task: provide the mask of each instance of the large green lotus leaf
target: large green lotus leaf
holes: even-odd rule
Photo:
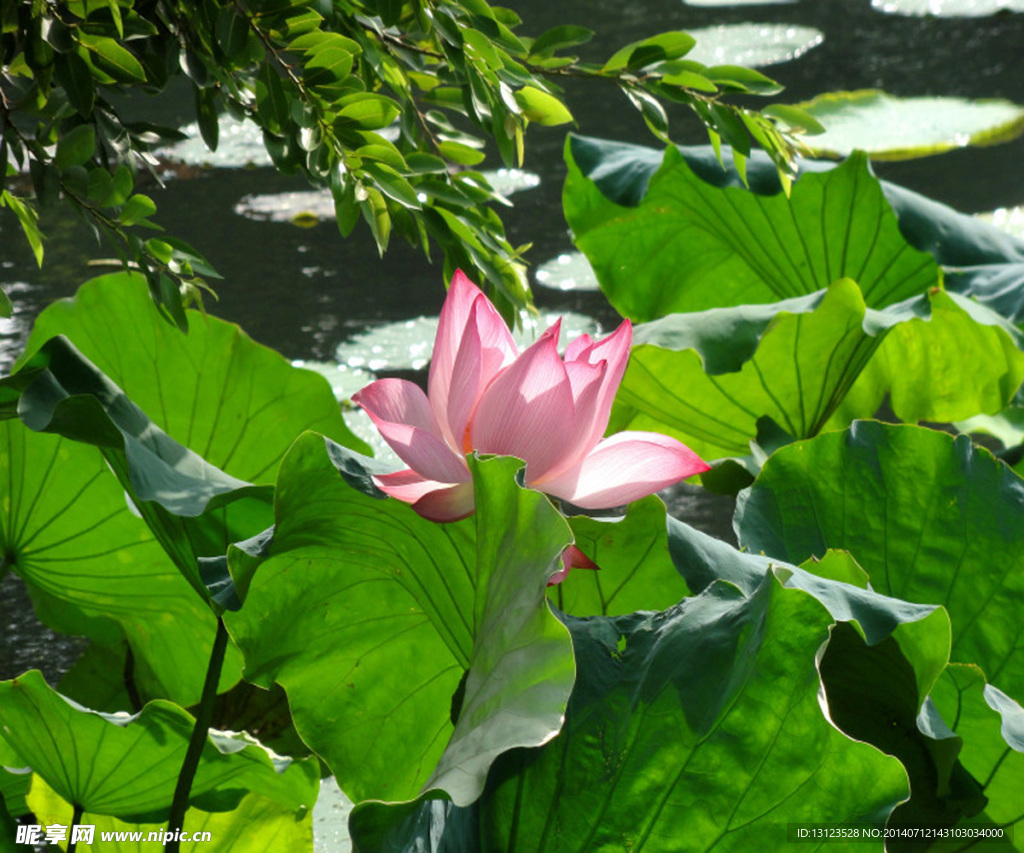
[[[929,294],[931,317],[917,317],[892,329],[837,407],[828,427],[842,429],[856,418],[873,416],[888,396],[888,404],[900,420],[911,423],[923,420],[941,422],[961,420],[979,414],[995,414],[1010,403],[1024,378],[1024,336],[1012,324],[988,308],[958,294],[941,292]]]
[[[1024,241],[992,225],[892,183],[881,181],[877,182],[896,216],[901,235],[915,248],[932,255],[944,268],[946,288],[974,298],[1016,323],[1024,319]],[[570,138],[569,146],[572,159],[587,180],[582,183],[575,177],[566,188],[574,193],[565,200],[566,209],[582,205],[581,217],[588,218],[586,203],[604,211],[608,203],[625,207],[638,207],[664,159],[663,151],[624,143],[576,136]],[[749,190],[760,195],[779,196],[783,193],[776,166],[763,152],[753,151],[745,167],[746,185],[734,166],[731,151],[722,151],[722,166],[710,146],[691,146],[678,149],[694,173],[712,187],[742,189],[749,185]],[[800,173],[825,173],[837,167],[833,162],[804,160],[800,164]]]
[[[271,541],[252,553],[236,547],[229,553],[233,573],[249,575],[258,561],[244,609],[224,618],[246,658],[246,677],[262,685],[277,681],[286,691],[299,735],[327,762],[350,799],[411,800],[423,791],[440,790],[460,805],[477,797],[493,757],[512,746],[542,744],[558,732],[575,673],[568,634],[548,608],[544,588],[571,536],[567,525],[545,497],[515,485],[516,461],[505,459],[474,462],[477,514],[461,522],[441,525],[425,521],[400,501],[376,499],[349,485],[353,473],[334,444],[313,433],[298,440],[282,464],[277,485],[276,522]]]
[[[571,570],[564,581],[548,589],[548,596],[562,611],[575,616],[605,615],[610,616],[624,615],[639,610],[667,609],[690,593],[686,583],[675,569],[668,551],[665,504],[657,496],[650,496],[630,505],[624,517],[602,518],[579,516],[569,519],[577,547],[600,567],[596,571],[577,569]]]
[[[876,821],[907,795],[907,780],[899,762],[839,733],[820,712],[815,654],[827,639],[831,616],[811,596],[788,590],[769,572],[750,596],[728,583],[714,582],[700,594],[663,613],[579,620],[568,617],[580,670],[562,735],[542,750],[512,752],[498,761],[480,810],[484,849],[574,851],[641,849],[649,851],[782,849],[786,843],[786,823],[812,821]]]
[[[612,421],[615,428],[657,431],[676,436],[705,459],[745,455],[757,434],[759,418],[767,414],[795,438],[817,434],[891,328],[928,308],[923,296],[881,312],[868,310],[854,282],[840,279],[825,291],[765,306],[755,305],[672,315],[637,327],[628,368],[617,395]],[[872,415],[877,407],[861,414]]]
[[[706,459],[746,455],[758,432],[758,421],[767,415],[795,438],[811,437],[827,425],[841,428],[857,417],[871,417],[889,393],[891,407],[903,420],[946,420],[983,411],[996,412],[1009,402],[1024,376],[1024,354],[1017,348],[1022,335],[1000,316],[959,296],[938,292],[916,297],[881,310],[868,309],[855,283],[841,279],[822,292],[766,306],[755,305],[673,315],[636,327],[630,363],[618,393],[612,419],[615,428],[659,431],[679,438]]]
[[[233,476],[254,483],[273,483],[277,464],[293,441],[304,429],[316,430],[341,443],[368,452],[366,447],[349,432],[326,382],[314,373],[293,367],[283,356],[249,338],[237,325],[194,310],[187,311],[189,331],[184,335],[162,318],[153,303],[143,276],[116,272],[84,283],[72,299],[60,300],[44,310],[35,323],[19,365],[53,336],[64,335],[168,435]]]
[[[817,599],[837,622],[850,623],[871,647],[893,638],[908,662],[916,680],[919,706],[948,662],[951,642],[950,620],[944,608],[933,605],[918,604],[887,596],[867,587],[863,570],[848,552],[826,551],[821,559],[809,559],[799,567],[761,554],[746,553],[670,517],[667,524],[670,552],[677,568],[694,591],[701,591],[717,579],[727,580],[751,595],[766,573],[774,573],[786,587],[803,591]]]
[[[116,385],[62,336],[49,339],[10,377],[0,380],[0,404],[10,414],[16,413],[24,425],[37,432],[50,433],[98,447],[160,545],[199,595],[217,609],[240,606],[232,586],[215,573],[208,573],[206,560],[223,556],[229,543],[248,537],[270,524],[272,486],[255,486],[231,476],[177,442],[156,426]]]
[[[735,187],[718,188],[702,180],[676,148],[666,148],[661,168],[650,178],[640,202],[628,208],[610,200],[598,184],[606,165],[597,152],[570,139],[565,148],[569,171],[563,198],[565,214],[579,248],[587,255],[610,302],[625,316],[645,322],[671,313],[776,301],[813,293],[844,277],[858,281],[868,306],[881,308],[919,294],[939,281],[936,261],[908,245],[899,232],[896,219],[863,155],[856,155],[829,172],[803,174],[793,186],[791,197],[759,194]],[[587,158],[582,166],[576,161],[577,150]]]
[[[984,792],[988,800],[986,810],[972,823],[1013,827],[1014,843],[993,848],[997,850],[1024,850],[1024,811],[1021,807],[1021,793],[1024,789],[1024,710],[1021,705],[987,682],[982,672],[973,665],[951,664],[936,684],[931,697],[943,718],[964,741],[961,760],[965,768],[977,779],[984,783]],[[991,841],[983,845],[988,851]],[[956,849],[939,847],[942,851]]]
[[[216,617],[170,561],[143,521],[127,509],[125,494],[98,449],[57,435],[33,432],[15,421],[0,422],[0,501],[5,512],[0,534],[5,560],[26,582],[39,618],[59,632],[87,635],[98,642],[111,643],[123,635],[130,644],[136,664],[134,675],[143,694],[170,698],[186,706],[198,702],[216,628]],[[226,690],[241,674],[241,659],[235,649],[229,649],[220,684]]]
[[[768,459],[753,486],[740,495],[734,523],[743,546],[786,561],[803,560],[832,548],[849,550],[868,574],[875,590],[910,601],[944,605],[953,625],[952,660],[978,664],[991,677],[1011,686],[1024,683],[1024,659],[1020,647],[1020,602],[1024,587],[1024,481],[988,452],[973,447],[969,439],[917,427],[861,421],[846,431],[826,434],[782,448]]]
[[[952,97],[898,97],[879,90],[857,90],[825,93],[798,105],[817,119],[826,129],[825,133],[804,141],[814,156],[839,157],[860,149],[877,160],[900,160],[936,154],[969,145],[990,145],[1012,140],[1024,132],[1024,108],[1005,100],[974,100]]]
[[[725,579],[752,596],[767,574],[772,574],[788,589],[804,591],[823,605],[836,623],[831,629],[829,644],[817,658],[830,719],[853,739],[868,742],[901,760],[910,779],[912,798],[891,817],[892,822],[922,825],[947,823],[976,807],[976,791],[969,785],[950,796],[954,782],[967,774],[955,761],[959,740],[917,725],[916,719],[929,691],[948,663],[951,640],[950,620],[944,608],[911,603],[883,595],[868,588],[864,572],[849,553],[832,551],[799,567],[763,556],[745,553],[671,518],[668,522],[669,543],[674,561],[693,590],[704,590],[717,579]]]
[[[180,853],[209,853],[213,851],[230,851],[234,853],[298,853],[313,850],[312,827],[312,809],[294,807],[254,793],[246,793],[236,807],[229,811],[209,812],[193,807],[186,811],[183,828],[191,840],[195,833],[209,832],[208,839],[184,841],[180,844]],[[158,842],[164,844],[167,822],[129,823],[105,814],[84,813],[80,823],[95,825],[93,844],[77,843],[75,853],[151,853]],[[73,809],[41,777],[33,776],[30,798],[33,811],[43,827],[54,824],[68,826],[72,823]],[[116,834],[104,841],[102,833],[123,833],[119,838]]]
[[[38,671],[33,670],[18,678],[0,683],[0,731],[23,761],[67,802],[76,804],[86,812],[111,815],[127,821],[165,820],[195,721],[184,709],[160,699],[149,703],[137,714],[102,714],[76,705],[48,687]],[[318,791],[318,765],[314,759],[291,760],[274,756],[245,736],[209,732],[192,787],[190,803],[208,810],[233,810],[246,792],[256,793],[294,809],[311,809]]]

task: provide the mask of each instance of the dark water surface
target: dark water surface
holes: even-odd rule
[[[353,237],[343,241],[330,220],[311,228],[244,218],[233,211],[243,196],[306,189],[304,181],[263,168],[198,170],[194,178],[169,180],[165,188],[147,187],[159,207],[156,219],[172,234],[188,241],[204,253],[225,277],[216,287],[220,300],[206,302],[209,312],[241,324],[251,336],[293,358],[330,360],[337,345],[370,325],[437,313],[444,293],[438,252],[432,262],[398,240],[381,260],[362,224]],[[556,24],[579,23],[598,29],[599,37],[579,50],[585,58],[605,58],[624,43],[661,31],[746,22],[802,24],[822,31],[824,42],[796,60],[763,69],[787,87],[782,98],[792,103],[838,89],[881,88],[892,94],[1004,98],[1024,105],[1024,14],[1004,13],[986,18],[942,19],[895,16],[872,10],[869,0],[818,0],[727,8],[690,7],[676,0],[623,3],[619,0],[570,0],[557,3],[532,1],[511,4],[530,25],[523,32],[535,35]],[[113,253],[97,245],[77,219],[42,219],[47,239],[45,268],[38,270],[8,211],[0,214],[0,279],[15,304],[16,318],[0,322],[0,365],[5,371],[22,346],[34,316],[53,299],[72,295],[79,283],[112,267],[89,266],[90,261]],[[1024,140],[983,149],[973,148],[911,162],[876,164],[877,174],[971,213],[1024,204]],[[527,258],[534,267],[572,249],[561,210],[565,129],[530,128],[525,168],[541,176],[540,186],[514,195],[515,207],[503,213],[512,244],[534,243]],[[8,576],[0,588],[0,678],[15,674],[53,653],[50,676],[65,668],[76,650],[33,631],[21,582]],[[580,133],[654,145],[642,122],[618,90],[603,83],[571,81],[566,91]],[[721,537],[731,538],[731,501],[715,497],[697,498],[685,487],[671,496],[671,512]],[[611,329],[618,320],[599,293],[550,291],[537,287],[535,293],[539,308],[586,313]],[[183,124],[193,120],[190,95],[186,92],[155,100],[135,99],[130,106],[158,121]],[[673,138],[685,143],[707,142],[700,127],[686,109],[671,108]]]

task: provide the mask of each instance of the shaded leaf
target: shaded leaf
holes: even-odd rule
[[[1014,843],[1005,847],[1017,850],[1024,849],[1020,834],[1024,829],[1024,814],[1021,809],[1020,793],[1024,785],[1024,712],[1019,703],[986,681],[982,672],[975,666],[951,664],[937,683],[932,695],[936,708],[950,727],[963,739],[964,745],[961,757],[964,766],[984,787],[984,794],[988,801],[985,810],[972,824],[1012,827]],[[1004,848],[991,848],[989,841],[984,848],[1000,850]],[[939,851],[953,848],[939,846]]]
[[[580,620],[567,617],[580,670],[563,733],[543,750],[517,751],[499,759],[480,810],[486,849],[539,849],[582,851],[636,847],[657,850],[691,849],[750,850],[783,833],[786,822],[863,820],[885,813],[906,794],[906,779],[898,763],[865,745],[847,739],[824,719],[818,706],[818,675],[813,663],[816,650],[827,639],[830,617],[812,597],[788,591],[769,572],[749,595],[722,581],[663,613]]]

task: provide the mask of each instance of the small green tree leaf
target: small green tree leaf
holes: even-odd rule
[[[86,164],[94,156],[96,145],[95,126],[91,124],[82,124],[76,126],[58,140],[57,147],[53,162],[58,169],[63,170],[71,166],[82,165]]]
[[[95,100],[95,92],[93,75],[86,61],[76,53],[69,52],[57,54],[55,65],[55,72],[57,79],[67,94],[69,102],[83,119],[91,119]]]
[[[202,88],[194,86],[195,105],[198,124],[203,140],[211,151],[216,151],[219,140],[219,124],[216,106],[217,90],[213,88]]]
[[[119,217],[122,225],[129,226],[143,222],[150,216],[156,212],[156,204],[147,196],[137,192],[127,200],[122,207]]]
[[[104,36],[95,35],[80,29],[78,33],[79,42],[91,53],[96,65],[120,82],[146,82],[146,76],[144,68],[135,56],[115,39]]]
[[[43,245],[43,236],[38,226],[38,215],[35,209],[20,198],[12,194],[8,190],[4,190],[0,196],[0,206],[6,205],[14,212],[36,259],[37,265],[42,266],[44,250]],[[5,294],[4,299],[8,299]]]
[[[572,25],[564,25],[549,29],[532,41],[529,48],[531,58],[542,57],[549,57],[559,50],[587,43],[595,35],[594,31],[584,27]]]
[[[525,117],[532,122],[546,126],[554,126],[574,121],[570,112],[558,98],[532,86],[525,86],[514,93],[515,100],[522,110]]]
[[[677,59],[689,52],[696,45],[696,40],[686,32],[676,31],[663,33],[625,46],[619,50],[604,64],[602,71],[607,73],[620,71],[628,67],[634,69],[656,62]]]

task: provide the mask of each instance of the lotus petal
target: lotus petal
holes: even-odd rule
[[[633,501],[710,468],[695,453],[675,439],[657,433],[641,432],[622,432],[603,440],[575,467],[543,484],[543,490],[583,508],[593,509],[613,507]]]
[[[467,481],[452,484],[429,480],[408,469],[388,474],[378,475],[373,478],[377,486],[389,496],[406,503],[412,504],[412,508],[421,516],[435,522],[452,522],[472,515],[475,507],[473,485],[467,468]]]
[[[472,447],[481,452],[519,457],[527,463],[527,478],[548,471],[564,458],[571,442],[574,422],[572,387],[564,365],[557,352],[559,322],[549,329],[513,363],[499,374],[486,390],[481,398],[471,425]]]
[[[373,383],[353,396],[353,400],[366,411],[386,441],[403,461],[425,478],[446,483],[461,482],[469,476],[464,458],[446,444],[435,420],[427,397],[418,386],[405,380],[395,379],[384,379]]]

